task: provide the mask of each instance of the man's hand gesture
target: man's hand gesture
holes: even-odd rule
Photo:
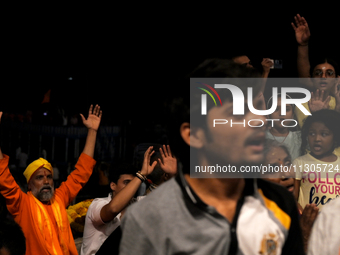
[[[172,154],[170,148],[170,147],[168,144],[167,146],[163,145],[163,150],[162,148],[158,149],[160,150],[161,158],[163,159],[158,159],[158,161],[161,167],[164,172],[171,175],[171,176],[176,175],[177,171],[177,160]]]
[[[142,164],[141,175],[142,173],[145,177],[146,176],[150,174],[151,174],[155,167],[157,163],[157,161],[154,161],[151,166],[150,163],[151,156],[154,154],[155,151],[151,150],[153,149],[153,146],[151,146],[145,151],[144,155],[143,166]]]
[[[81,114],[80,114],[83,124],[89,129],[93,129],[91,130],[97,131],[99,127],[102,115],[102,111],[100,110],[100,106],[96,105],[94,109],[93,110],[93,105],[91,105],[89,111],[88,117],[86,120],[85,117]]]
[[[308,24],[304,17],[301,17],[298,13],[297,16],[294,17],[296,25],[294,25],[293,21],[291,24],[295,32],[296,39],[298,44],[302,46],[308,45],[309,39],[311,34],[309,29]]]

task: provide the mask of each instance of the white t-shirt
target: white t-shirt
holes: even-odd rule
[[[94,199],[88,209],[85,220],[85,224],[83,236],[83,242],[81,248],[81,255],[85,255],[96,254],[96,253],[107,238],[120,224],[120,219],[121,215],[120,213],[111,221],[107,223],[103,222],[100,216],[100,212],[103,206],[104,206],[110,202],[112,198],[111,194],[106,198],[98,198]]]
[[[340,254],[340,236],[339,232],[340,220],[340,199],[338,198],[332,201],[325,206],[323,210],[318,216],[313,226],[310,238],[308,244],[308,255],[317,255],[321,254],[326,255],[333,255]]]
[[[298,201],[303,209],[306,204],[310,204],[312,203],[316,204],[320,211],[324,205],[333,199],[340,196],[340,159],[337,155],[336,161],[332,162],[326,162],[318,160],[311,155],[306,153],[306,155],[299,157],[293,161],[294,168],[296,172],[296,179],[301,181]]]

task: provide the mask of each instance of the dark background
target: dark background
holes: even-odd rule
[[[271,70],[270,77],[296,77],[296,47],[295,35],[290,23],[294,20],[294,15],[299,13],[307,19],[311,31],[310,56],[327,55],[339,62],[339,20],[336,14],[336,7],[329,3],[322,3],[306,6],[302,4],[284,2],[273,2],[269,5],[256,3],[251,5],[245,2],[237,3],[226,2],[222,4],[180,5],[165,2],[161,4],[133,3],[127,2],[104,6],[80,4],[60,6],[16,6],[5,11],[7,15],[2,36],[2,77],[0,110],[7,112],[20,112],[30,108],[38,108],[45,93],[52,88],[51,102],[62,106],[70,114],[87,113],[89,104],[100,104],[104,113],[103,123],[113,124],[129,121],[138,128],[155,123],[160,117],[165,100],[169,94],[183,90],[178,80],[206,58],[213,57],[227,57],[238,52],[247,54],[258,68],[263,57],[283,60],[283,70]]]

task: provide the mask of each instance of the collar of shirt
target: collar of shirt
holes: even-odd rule
[[[176,181],[182,190],[183,194],[194,204],[203,209],[207,209],[210,207],[202,201],[190,186],[188,182],[186,180],[182,171],[179,169],[176,177]],[[245,187],[241,198],[243,200],[245,196],[255,196],[257,193],[258,188],[257,185],[257,179],[246,178],[245,181]]]

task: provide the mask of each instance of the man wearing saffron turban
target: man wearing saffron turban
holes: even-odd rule
[[[102,112],[97,104],[94,108],[91,104],[87,120],[81,113],[83,124],[88,128],[88,132],[84,148],[79,158],[74,170],[68,177],[66,181],[61,184],[59,188],[54,189],[53,174],[53,168],[47,160],[40,158],[32,162],[23,173],[27,181],[28,193],[22,191],[15,181],[8,168],[9,157],[0,151],[0,193],[5,197],[8,210],[12,215],[14,219],[21,227],[26,238],[26,254],[30,255],[34,255],[38,254],[42,255],[49,254],[57,255],[61,254],[66,255],[76,255],[78,254],[67,217],[66,208],[74,199],[83,186],[85,185],[92,173],[93,168],[96,162],[93,158],[97,132],[100,124]],[[1,121],[2,112],[0,112],[0,119]]]

